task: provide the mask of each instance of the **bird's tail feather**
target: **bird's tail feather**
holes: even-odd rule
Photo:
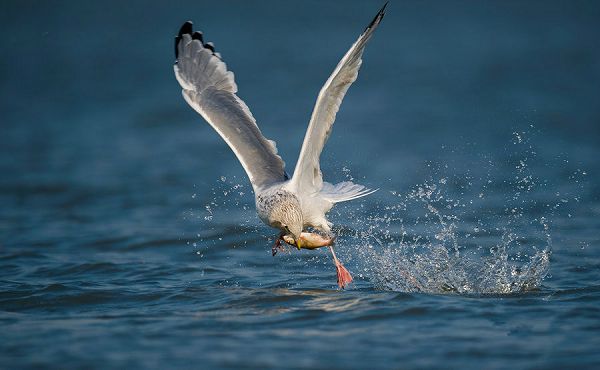
[[[374,193],[379,189],[369,189],[362,185],[355,184],[349,181],[343,181],[345,182],[338,183],[334,185],[326,182],[323,183],[323,187],[320,192],[320,195],[325,199],[333,203],[337,203],[345,201],[353,200]]]

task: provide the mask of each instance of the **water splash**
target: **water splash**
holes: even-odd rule
[[[221,176],[213,185],[210,192],[204,197],[200,197],[195,193],[191,195],[195,206],[184,214],[184,218],[197,220],[201,225],[200,229],[195,236],[196,241],[186,243],[195,249],[198,255],[202,255],[205,250],[217,247],[224,242],[224,238],[225,230],[231,227],[231,219],[235,220],[239,232],[235,235],[246,235],[246,238],[229,238],[225,241],[233,248],[245,246],[252,237],[264,231],[260,224],[254,210],[254,200],[249,186],[243,183],[246,179],[239,180],[236,176],[229,177]]]
[[[537,176],[531,165],[537,154],[527,132],[515,132],[507,153],[507,163],[512,164],[512,170],[496,167],[494,162],[486,159],[483,163],[474,163],[480,170],[476,176],[469,172],[450,175],[441,174],[441,168],[448,170],[448,163],[442,166],[430,165],[433,173],[425,183],[415,186],[403,195],[393,190],[376,205],[352,209],[350,205],[338,209],[337,214],[354,227],[338,229],[340,233],[346,235],[346,255],[358,251],[357,264],[377,289],[410,292],[430,292],[434,293],[453,292],[464,294],[510,294],[538,289],[548,274],[552,247],[550,228],[552,216],[565,211],[568,203],[578,197],[558,191],[550,200],[548,194],[552,193],[550,182]]]
[[[428,180],[402,193],[394,191],[366,198],[359,202],[342,203],[334,208],[330,217],[340,227],[333,229],[338,235],[337,247],[343,256],[344,261],[359,279],[367,279],[378,289],[406,292],[418,292],[474,294],[511,294],[539,289],[548,273],[552,251],[551,218],[559,213],[572,212],[570,204],[578,202],[578,189],[554,189],[549,180],[537,175],[536,167],[537,152],[527,131],[513,133],[504,158],[500,160],[484,153],[471,165],[478,171],[462,171],[445,161],[441,164],[429,163],[430,173]],[[196,215],[208,230],[219,229],[219,224],[228,224],[231,219],[242,220],[242,226],[249,239],[273,237],[272,232],[261,224],[255,216],[251,192],[234,178],[221,177],[207,198],[198,200],[203,205]],[[206,248],[212,248],[224,241],[209,234],[198,234],[199,254]],[[586,171],[577,170],[570,178],[577,188]],[[330,263],[328,256],[316,255],[305,263]],[[352,181],[351,172],[343,166],[342,175]]]
[[[506,215],[487,214],[468,202],[452,199],[442,185],[454,183],[443,177],[436,183],[431,182],[417,186],[405,195],[391,193],[392,200],[369,211],[371,215],[359,220],[354,229],[339,230],[350,237],[347,247],[359,252],[358,265],[377,289],[410,292],[453,292],[467,294],[500,294],[522,292],[538,288],[548,271],[551,248],[551,242],[548,221],[544,218],[525,222],[525,213],[517,214],[509,211]],[[527,237],[517,233],[526,223]]]

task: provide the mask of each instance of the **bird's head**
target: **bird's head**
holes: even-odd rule
[[[297,202],[283,203],[275,207],[274,214],[272,214],[277,220],[276,225],[282,232],[297,241],[299,238],[303,228],[303,222],[302,213],[299,204]]]
[[[299,241],[299,238],[302,231],[302,221],[298,222],[293,221],[291,222],[282,224],[283,226],[282,231],[287,235],[292,237],[296,243]]]

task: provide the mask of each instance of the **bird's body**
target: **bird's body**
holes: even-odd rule
[[[281,231],[276,246],[283,240],[300,248],[303,242],[312,249],[322,246],[329,246],[338,270],[338,282],[342,288],[353,279],[337,259],[332,247],[333,237],[325,238],[311,237],[302,231],[310,227],[329,235],[331,231],[331,224],[325,216],[335,203],[354,199],[373,193],[369,188],[346,181],[334,185],[323,181],[319,162],[320,154],[330,134],[335,117],[347,89],[357,77],[366,43],[383,18],[385,5],[339,63],[321,90],[318,97],[292,178],[284,170],[285,163],[277,153],[275,142],[264,137],[246,104],[236,95],[237,89],[232,72],[228,71],[219,54],[215,53],[213,44],[204,42],[202,33],[193,31],[191,22],[184,23],[175,41],[176,62],[174,69],[185,99],[221,136],[235,153],[248,175],[253,187],[258,215],[264,223]]]
[[[304,218],[302,212],[302,207],[297,195],[285,189],[285,183],[280,183],[261,190],[255,193],[255,198],[256,208],[259,218],[266,224],[272,227],[282,229],[288,224],[283,222],[284,219],[288,219],[290,225],[304,224]]]
[[[333,203],[323,198],[320,193],[312,195],[304,195],[298,194],[288,189],[289,182],[275,185],[261,191],[256,194],[256,206],[259,217],[265,224],[279,228],[278,223],[288,215],[297,216],[288,223],[294,225],[302,221],[302,229],[309,227],[315,228],[327,233],[330,232],[330,224],[324,216],[332,208]],[[292,233],[298,235],[298,233]]]

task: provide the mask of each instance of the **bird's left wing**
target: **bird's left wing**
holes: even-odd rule
[[[297,163],[289,186],[297,191],[302,188],[302,192],[318,192],[324,187],[319,162],[321,152],[330,134],[337,113],[344,97],[351,84],[356,80],[362,61],[362,54],[368,41],[383,18],[385,13],[386,3],[365,30],[340,61],[333,72],[320,91],[310,121],[303,143],[299,158]]]
[[[203,36],[201,32],[193,32],[191,22],[185,22],[175,40],[175,48],[176,60],[174,67],[176,77],[183,89],[182,93],[187,103],[201,115],[214,128],[230,147],[238,158],[250,179],[255,191],[271,184],[286,180],[287,176],[284,170],[284,162],[277,153],[275,142],[267,139],[263,136],[246,104],[236,95],[237,89],[232,72],[228,71],[219,54],[215,53],[212,43],[204,43]]]

